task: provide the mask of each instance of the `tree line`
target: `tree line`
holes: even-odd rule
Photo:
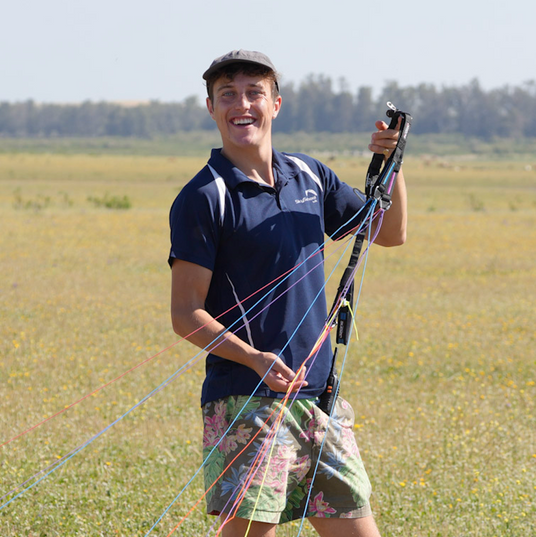
[[[389,81],[375,97],[372,87],[364,86],[352,94],[345,79],[339,80],[335,90],[333,80],[323,75],[311,75],[298,84],[288,83],[282,85],[283,107],[274,125],[275,132],[289,133],[298,132],[371,132],[376,119],[385,118],[386,102],[391,101],[414,117],[413,129],[414,134],[457,133],[465,136],[486,139],[497,137],[536,137],[536,82],[530,81],[516,87],[507,86],[485,91],[476,79],[460,87],[437,87],[431,84],[403,87]],[[16,103],[0,102],[0,137],[90,137],[113,136],[150,138],[183,132],[216,129],[215,124],[198,98],[193,96],[177,103],[165,103],[156,101],[129,107],[116,103],[87,101],[80,104],[38,104],[31,100]]]

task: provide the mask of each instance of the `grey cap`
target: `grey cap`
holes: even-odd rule
[[[207,70],[203,74],[203,79],[207,80],[209,76],[213,74],[217,70],[226,65],[234,63],[243,63],[256,64],[268,68],[276,73],[275,67],[269,58],[263,53],[255,51],[250,51],[239,49],[241,50],[235,50],[228,53],[215,59]]]

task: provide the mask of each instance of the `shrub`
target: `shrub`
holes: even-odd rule
[[[107,192],[102,198],[89,196],[87,199],[97,207],[105,207],[111,209],[128,209],[132,207],[132,203],[128,196],[125,195],[121,197],[119,196],[110,196]]]

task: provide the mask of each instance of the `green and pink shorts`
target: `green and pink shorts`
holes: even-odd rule
[[[207,508],[209,514],[230,513],[238,517],[266,523],[279,524],[304,517],[358,518],[371,515],[369,503],[371,488],[353,433],[354,413],[349,403],[338,397],[331,420],[315,403],[315,399],[289,400],[284,407],[281,400],[264,397],[253,397],[248,401],[248,396],[231,396],[203,405],[204,432],[203,443],[204,459],[214,449],[204,467]],[[238,414],[230,430],[224,434]]]

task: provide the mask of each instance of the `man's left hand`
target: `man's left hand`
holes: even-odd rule
[[[379,154],[383,154],[387,160],[395,148],[398,140],[401,121],[400,117],[398,123],[395,129],[389,129],[388,125],[383,121],[378,121],[374,124],[378,130],[371,135],[371,142],[368,147],[370,151]]]

